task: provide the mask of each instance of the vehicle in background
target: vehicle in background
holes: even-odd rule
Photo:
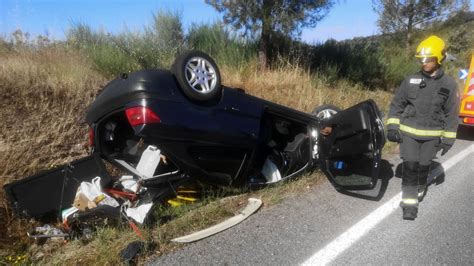
[[[474,126],[474,51],[471,57],[470,65],[463,93],[461,97],[460,110],[460,115],[459,113],[460,121],[460,125]]]

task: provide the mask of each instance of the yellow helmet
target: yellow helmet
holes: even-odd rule
[[[424,40],[418,45],[415,56],[418,58],[423,58],[436,57],[438,62],[436,63],[441,64],[445,57],[445,42],[440,38],[434,35],[431,36]]]

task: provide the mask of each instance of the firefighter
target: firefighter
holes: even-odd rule
[[[407,77],[401,84],[394,96],[390,105],[389,115],[387,123],[387,137],[389,141],[400,143],[400,156],[402,160],[402,199],[400,205],[403,211],[403,219],[414,220],[417,216],[419,203],[425,195],[427,187],[427,180],[431,163],[439,150],[443,156],[451,148],[455,141],[458,123],[459,101],[459,94],[455,80],[444,73],[441,66],[446,56],[444,41],[438,37],[433,35],[424,40],[418,45],[415,57],[419,59],[421,66],[420,71]]]

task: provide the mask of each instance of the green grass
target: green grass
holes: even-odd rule
[[[256,56],[256,42],[244,38],[240,38],[236,35],[231,34],[221,23],[216,22],[216,23],[209,25],[205,24],[197,25],[195,24],[191,26],[187,38],[187,47],[191,49],[200,50],[210,54],[220,64],[235,67],[237,68],[247,63]]]

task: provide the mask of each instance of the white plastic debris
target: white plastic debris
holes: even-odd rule
[[[74,201],[73,206],[79,209],[79,210],[83,210],[93,208],[99,205],[108,205],[114,207],[118,207],[119,203],[115,199],[103,192],[100,183],[101,177],[97,176],[90,182],[81,182],[76,194]]]
[[[266,179],[268,183],[273,183],[278,181],[282,179],[281,176],[281,175],[277,167],[272,161],[267,158],[262,168],[261,172]]]
[[[134,179],[133,176],[129,175],[123,175],[119,180],[123,187],[125,189],[132,192],[136,193],[138,190],[139,185],[137,180]]]
[[[127,208],[125,211],[126,215],[134,220],[139,223],[142,224],[146,216],[150,210],[153,204],[154,203],[146,203],[134,208]]]
[[[142,174],[143,178],[146,179],[152,178],[155,171],[160,161],[160,155],[161,151],[155,146],[151,145],[150,144],[142,154],[139,162],[136,168],[137,171],[141,174]]]

